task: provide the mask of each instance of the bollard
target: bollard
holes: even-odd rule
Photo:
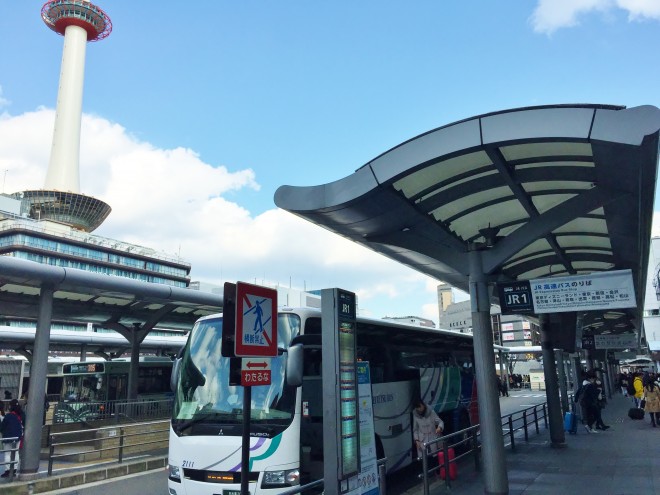
[[[537,436],[540,433],[538,419],[538,411],[537,406],[534,406],[534,419]]]
[[[474,428],[471,433],[472,439],[472,447],[474,454],[475,465],[475,469],[476,471],[480,471],[480,461],[479,457],[480,453],[480,448],[478,444],[477,436],[477,432],[476,428]]]
[[[15,459],[17,450],[17,442],[13,441],[11,444],[11,448],[9,468],[9,482],[13,482],[16,470],[17,470],[17,464]]]
[[[423,483],[424,495],[430,495],[430,490],[428,476],[428,464],[427,447],[427,443],[422,443],[422,459],[423,479]]]
[[[53,463],[54,459],[53,459],[55,447],[53,443],[53,437],[51,434],[49,437],[49,441],[50,445],[49,447],[48,468],[48,475],[50,476],[52,475]]]
[[[386,494],[386,465],[384,462],[380,463],[379,461],[378,468],[378,472],[380,489],[380,493]]]
[[[513,424],[512,415],[509,415],[508,420],[509,432],[512,450],[515,450],[515,438]]]
[[[123,459],[123,455],[124,437],[124,428],[120,427],[119,449],[118,454],[118,463],[122,463]]]

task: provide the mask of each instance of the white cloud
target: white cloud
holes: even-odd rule
[[[628,11],[630,20],[636,20],[651,19],[660,20],[660,2],[657,0],[617,0],[617,4],[619,7]]]
[[[3,90],[1,85],[0,88],[0,108],[2,108],[10,105],[11,102],[5,98],[3,96]]]
[[[629,20],[660,20],[660,2],[656,0],[539,0],[530,20],[535,32],[550,34],[561,28],[572,27],[579,24],[579,18],[593,12],[606,13],[619,9],[627,11]]]
[[[435,281],[427,277],[284,211],[274,208],[254,217],[240,202],[240,192],[246,189],[259,190],[258,177],[249,169],[235,171],[203,162],[194,151],[182,148],[159,149],[130,135],[123,127],[96,116],[83,115],[80,158],[81,192],[106,201],[112,208],[112,213],[95,234],[145,246],[181,257],[192,264],[192,279],[213,283],[238,280],[277,283],[302,289],[339,287],[356,292],[362,312],[374,316],[424,315],[425,305],[435,305]],[[18,116],[0,116],[0,171],[7,170],[5,193],[43,187],[49,157],[55,111],[44,108]]]

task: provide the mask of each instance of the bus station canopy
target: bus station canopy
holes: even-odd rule
[[[641,324],[657,171],[660,112],[655,106],[626,107],[582,104],[519,108],[482,115],[437,128],[409,140],[376,157],[350,175],[335,182],[310,187],[282,186],[275,193],[275,205],[432,277],[468,292],[469,248],[477,243],[487,248],[481,258],[490,283],[631,269],[638,308],[613,311],[591,311],[582,315],[583,330],[595,333],[636,333]],[[498,303],[496,291],[492,291],[492,303]]]
[[[115,329],[120,326],[129,330],[136,327],[149,330],[157,325],[163,328],[179,330],[189,330],[197,318],[222,311],[222,296],[205,292],[96,273],[76,269],[53,266],[6,256],[0,256],[0,316],[35,320],[38,315],[40,290],[45,283],[55,288],[51,320],[90,323],[97,327]]]

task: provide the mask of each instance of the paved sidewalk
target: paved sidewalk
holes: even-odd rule
[[[123,476],[140,472],[161,469],[167,466],[167,455],[155,455],[153,456],[145,456],[140,459],[132,459],[120,464],[116,462],[100,463],[85,466],[81,465],[58,463],[66,471],[60,474],[56,470],[52,476],[46,476],[45,472],[41,471],[35,480],[25,481],[16,478],[10,483],[6,478],[0,482],[0,495],[30,495],[38,493],[44,493],[65,488],[70,488],[85,484]],[[44,460],[41,465],[43,469]]]
[[[540,435],[530,434],[528,443],[517,439],[515,452],[506,447],[506,456],[510,495],[660,495],[660,427],[652,428],[647,414],[644,420],[635,421],[628,418],[627,413],[632,404],[629,399],[616,395],[609,402],[603,413],[604,422],[612,427],[606,431],[590,435],[581,424],[576,435],[566,434],[566,448],[551,448],[549,430],[541,429]],[[447,490],[443,482],[435,481],[431,486],[431,495],[450,493],[454,495],[476,495],[484,493],[483,474],[475,472],[473,462],[469,459],[459,465],[458,479],[452,482],[451,490]],[[407,495],[420,494],[424,491],[421,487],[406,491]]]
[[[630,400],[616,394],[603,412],[604,422],[612,426],[609,430],[595,434],[588,434],[583,427],[579,427],[577,435],[566,434],[566,449],[550,448],[549,431],[541,427],[540,434],[530,433],[529,442],[517,438],[515,452],[507,446],[506,453],[510,495],[660,495],[660,427],[652,429],[648,416],[642,421],[634,421],[628,418],[627,411],[632,404]],[[0,492],[4,495],[41,493],[141,471],[162,468],[167,462],[166,456],[162,456],[92,469],[85,469],[29,482],[0,483]],[[471,457],[459,465],[459,473],[450,490],[445,488],[444,482],[434,481],[431,486],[431,495],[478,495],[484,493],[483,473],[475,471]],[[421,495],[423,491],[421,484],[406,491],[404,495]]]

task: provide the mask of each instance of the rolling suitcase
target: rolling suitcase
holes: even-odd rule
[[[640,420],[644,419],[644,410],[639,408],[630,408],[628,412],[628,416],[632,419],[635,420]]]
[[[564,422],[564,430],[570,434],[577,434],[577,418],[575,413],[569,411],[565,413]]]
[[[448,452],[448,457],[450,461],[449,466],[449,476],[451,480],[455,480],[457,477],[457,466],[456,462],[451,462],[455,457],[455,453],[454,448],[449,447]],[[440,451],[438,454],[438,460],[440,468],[439,475],[441,479],[445,479],[446,475],[444,464],[444,452]]]

